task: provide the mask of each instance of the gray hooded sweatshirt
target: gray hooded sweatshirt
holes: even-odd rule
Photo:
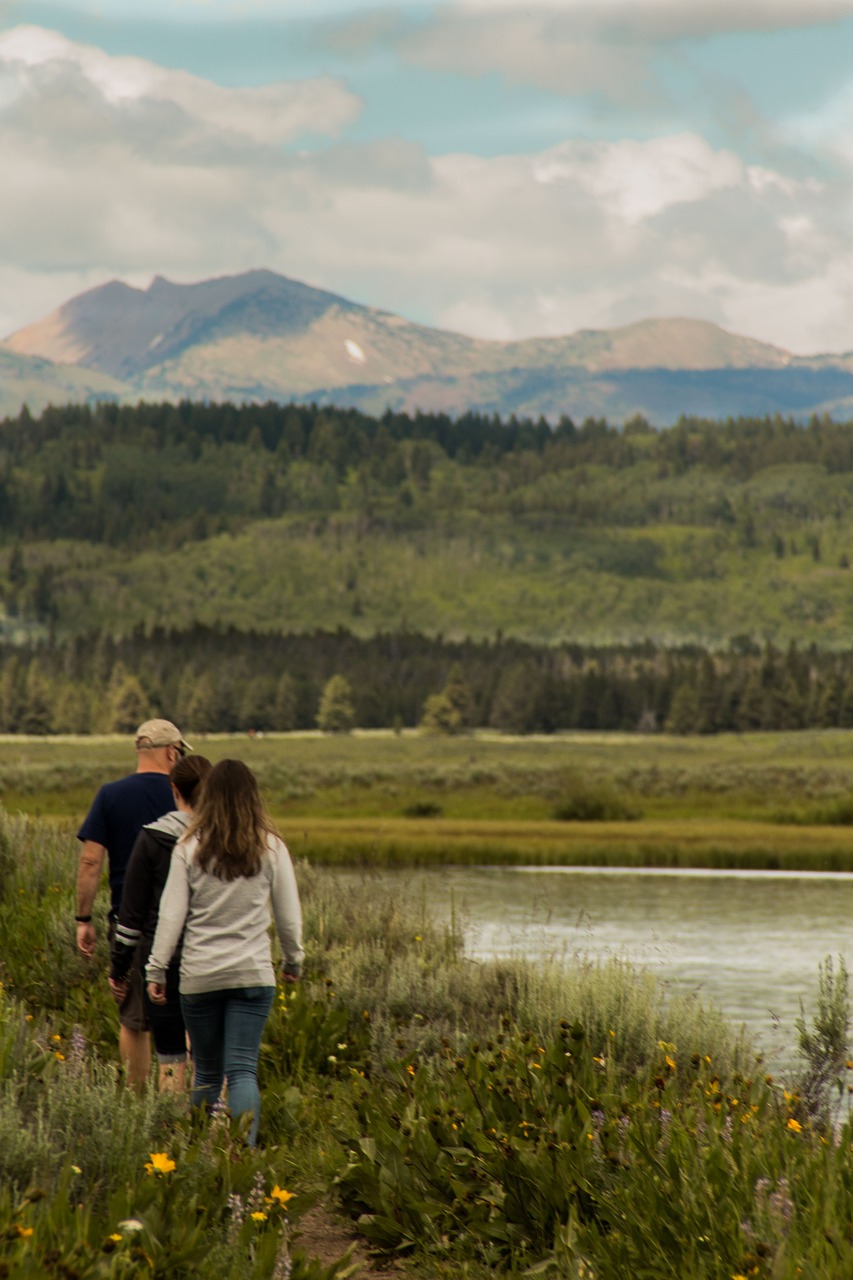
[[[286,846],[278,837],[270,836],[259,874],[227,881],[201,869],[196,862],[197,836],[192,836],[176,844],[160,906],[157,928],[146,971],[147,982],[163,983],[170,960],[183,933],[180,967],[180,991],[185,995],[240,987],[275,986],[276,977],[272,962],[269,933],[270,907],[282,949],[286,974],[300,975],[303,956],[301,907],[292,863]]]

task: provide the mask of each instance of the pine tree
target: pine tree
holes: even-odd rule
[[[291,675],[285,671],[280,678],[276,688],[274,710],[274,727],[280,731],[291,731],[296,728],[297,722],[298,698],[296,683]]]
[[[138,678],[130,674],[125,674],[121,680],[112,687],[109,705],[109,731],[116,733],[133,733],[140,724],[150,717],[150,705],[149,700]]]
[[[355,722],[355,714],[349,682],[342,675],[336,674],[329,679],[322,692],[317,719],[318,728],[325,733],[349,733]]]

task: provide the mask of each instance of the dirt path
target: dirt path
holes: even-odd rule
[[[296,1244],[310,1257],[315,1258],[328,1265],[342,1257],[352,1247],[351,1262],[358,1265],[357,1280],[390,1280],[402,1274],[402,1268],[395,1262],[383,1263],[380,1267],[368,1251],[363,1240],[359,1237],[340,1219],[331,1214],[323,1204],[311,1208],[300,1220]]]

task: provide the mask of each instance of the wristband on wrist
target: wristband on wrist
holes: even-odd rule
[[[75,918],[76,923],[89,923],[93,920],[91,915],[76,915]]]

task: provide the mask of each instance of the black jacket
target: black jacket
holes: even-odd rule
[[[124,981],[137,954],[140,967],[144,970],[156,930],[160,900],[168,875],[174,846],[187,827],[191,816],[183,811],[176,810],[141,829],[133,848],[127,868],[111,951],[110,977],[115,981]],[[177,964],[179,950],[171,963]]]

